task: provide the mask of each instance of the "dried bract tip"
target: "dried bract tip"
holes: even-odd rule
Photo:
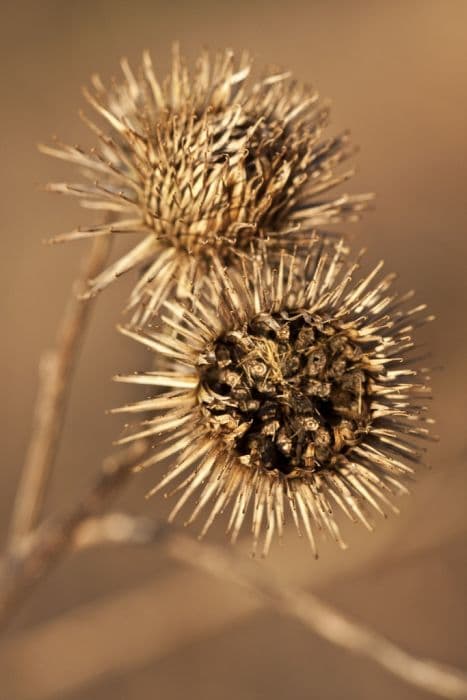
[[[274,247],[303,242],[309,235],[302,231],[319,230],[337,222],[355,219],[371,198],[367,195],[334,195],[329,193],[352,173],[340,171],[339,165],[351,154],[346,133],[331,139],[322,137],[328,118],[328,108],[320,101],[317,93],[291,80],[287,74],[270,74],[256,82],[249,80],[251,61],[245,54],[237,61],[229,50],[211,59],[203,53],[191,74],[175,48],[171,74],[160,83],[147,52],[136,74],[126,60],[122,61],[123,79],[106,89],[98,78],[84,95],[104,126],[85,118],[100,144],[88,153],[76,146],[41,147],[44,152],[78,165],[87,182],[83,184],[51,184],[51,190],[78,197],[84,206],[108,213],[114,222],[73,231],[55,238],[61,240],[118,234],[140,234],[141,239],[122,257],[93,281],[91,291],[99,291],[124,272],[136,268],[144,271],[131,296],[130,306],[136,306],[138,321],[143,321],[161,304],[176,279],[180,292],[210,266],[213,256],[228,264],[233,252],[249,249],[252,240],[268,238]],[[148,303],[146,311],[141,312],[140,301]]]
[[[410,299],[389,291],[394,276],[380,276],[381,263],[367,276],[354,282],[357,265],[350,263],[339,247],[333,254],[323,252],[319,242],[312,242],[304,259],[284,253],[273,264],[264,246],[252,259],[244,258],[241,268],[226,270],[218,263],[200,294],[191,296],[186,308],[178,302],[166,302],[162,331],[124,332],[166,358],[167,369],[119,378],[125,381],[161,388],[153,397],[119,410],[148,413],[149,419],[136,433],[123,438],[124,443],[141,436],[154,437],[155,453],[140,466],[145,467],[171,460],[170,470],[153,491],[175,484],[174,491],[180,494],[172,516],[197,492],[197,504],[189,519],[189,523],[211,505],[201,534],[205,533],[216,515],[229,508],[228,530],[235,541],[245,519],[251,516],[255,551],[263,534],[262,553],[267,553],[274,533],[281,535],[288,510],[298,530],[305,532],[316,554],[315,531],[327,531],[340,545],[344,546],[333,511],[335,507],[371,529],[371,511],[397,510],[390,501],[393,495],[406,492],[404,483],[421,456],[417,441],[428,437],[430,421],[424,415],[424,401],[429,395],[423,371],[412,368],[412,330],[423,321],[424,306],[410,306]]]

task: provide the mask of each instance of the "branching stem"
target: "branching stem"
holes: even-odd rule
[[[110,237],[97,237],[93,243],[90,253],[83,263],[81,272],[74,286],[60,325],[55,348],[45,353],[40,362],[38,392],[35,406],[32,433],[15,501],[10,530],[10,541],[12,548],[35,528],[41,517],[47,487],[54,463],[65,417],[67,400],[74,368],[77,360],[79,349],[94,300],[89,297],[83,298],[83,293],[87,290],[89,283],[104,267],[110,251]]]

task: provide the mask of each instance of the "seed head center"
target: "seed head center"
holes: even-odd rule
[[[294,476],[310,471],[334,468],[350,448],[358,444],[369,427],[368,373],[364,369],[364,351],[358,342],[336,324],[299,310],[258,315],[241,329],[231,331],[218,338],[206,355],[205,362],[200,371],[203,390],[200,394],[202,407],[213,427],[235,450],[241,462],[252,467],[278,471],[285,475]]]

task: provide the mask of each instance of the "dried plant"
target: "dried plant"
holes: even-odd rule
[[[366,512],[368,505],[383,515],[385,507],[396,511],[387,496],[407,492],[403,482],[421,455],[413,440],[428,437],[430,420],[421,411],[429,391],[422,371],[412,368],[412,329],[421,322],[425,305],[410,306],[411,294],[401,297],[389,292],[394,275],[378,278],[381,264],[361,280],[353,281],[358,264],[350,264],[339,245],[332,256],[316,240],[311,243],[306,258],[282,253],[277,269],[270,261],[266,249],[241,261],[241,272],[216,265],[213,278],[206,281],[203,293],[192,297],[187,308],[175,301],[166,301],[161,331],[148,328],[143,332],[123,331],[169,360],[167,369],[120,377],[116,379],[166,389],[163,393],[117,411],[155,413],[135,434],[124,437],[122,443],[141,438],[153,438],[155,452],[138,466],[142,469],[172,458],[172,467],[151,494],[185,476],[173,491],[181,494],[171,516],[175,515],[191,495],[202,489],[189,523],[212,501],[213,505],[201,532],[203,536],[218,513],[231,507],[228,529],[235,541],[251,505],[254,552],[263,529],[265,533],[263,551],[266,555],[275,532],[282,533],[286,510],[290,510],[298,530],[303,527],[316,554],[315,530],[325,530],[344,547],[331,506],[336,505],[349,517],[372,529]]]
[[[352,172],[339,172],[339,165],[351,154],[346,133],[333,138],[323,138],[329,111],[316,92],[291,80],[289,74],[268,73],[262,80],[248,83],[252,63],[246,54],[237,61],[229,50],[216,56],[212,62],[206,52],[199,58],[194,75],[190,75],[175,47],[171,73],[162,84],[157,79],[147,52],[136,77],[126,61],[122,61],[124,80],[106,89],[98,77],[93,80],[93,92],[84,92],[89,103],[107,124],[108,132],[86,119],[101,145],[87,154],[81,148],[62,145],[42,148],[45,152],[78,165],[89,184],[50,184],[50,190],[79,197],[83,205],[112,214],[114,222],[79,229],[54,240],[67,240],[118,233],[143,235],[142,240],[91,282],[89,293],[95,293],[129,270],[146,268],[130,296],[129,306],[135,308],[135,320],[144,321],[169,293],[175,277],[181,293],[186,286],[185,281],[202,276],[215,256],[230,265],[235,251],[248,249],[252,239],[267,238],[278,248],[287,243],[307,240],[310,230],[325,228],[336,222],[355,219],[371,196],[327,194],[347,179]]]
[[[193,542],[156,521],[108,512],[109,501],[128,481],[133,471],[171,459],[170,469],[153,491],[172,485],[179,496],[173,515],[201,488],[190,522],[210,503],[203,534],[218,513],[230,507],[229,529],[234,541],[250,511],[255,549],[263,535],[262,553],[267,553],[275,533],[281,534],[287,508],[299,530],[303,527],[315,552],[315,530],[327,531],[343,546],[332,506],[371,528],[369,510],[396,510],[390,496],[407,491],[405,483],[422,457],[418,439],[428,439],[430,420],[423,411],[428,392],[426,370],[413,368],[413,329],[425,321],[423,305],[412,306],[410,293],[401,297],[390,291],[394,276],[380,277],[380,265],[356,281],[357,262],[351,262],[343,245],[325,234],[332,223],[354,219],[370,197],[336,195],[330,191],[349,176],[338,169],[349,154],[346,135],[324,140],[322,133],[329,113],[315,92],[291,82],[288,75],[272,72],[257,82],[249,83],[250,59],[244,54],[237,63],[230,51],[218,55],[213,62],[203,53],[192,76],[175,49],[170,77],[158,83],[147,52],[136,77],[123,60],[124,81],[106,89],[97,77],[88,100],[110,128],[107,133],[87,119],[101,146],[89,152],[59,144],[44,151],[79,166],[88,184],[54,184],[52,190],[78,196],[84,206],[103,211],[112,222],[73,231],[56,240],[96,237],[90,254],[64,316],[56,347],[43,366],[30,447],[18,490],[7,549],[0,565],[0,624],[5,624],[33,586],[66,555],[81,547],[111,542],[162,544],[173,558],[245,588],[333,643],[374,661],[408,683],[447,698],[467,697],[467,680],[463,672],[409,655],[384,638],[337,613],[319,599],[274,577],[264,564],[253,569],[240,553]],[[42,522],[45,495],[59,441],[69,385],[93,295],[119,275],[134,268],[141,274],[128,302],[134,313],[126,334],[155,351],[158,369],[117,379],[152,387],[157,394],[119,410],[149,414],[142,426],[119,441],[130,445],[106,461],[89,492],[60,517]],[[117,233],[142,235],[142,240],[114,264],[107,266],[109,237]]]

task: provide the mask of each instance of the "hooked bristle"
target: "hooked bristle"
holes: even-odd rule
[[[407,319],[423,313],[424,306],[408,307],[407,298],[392,291],[393,275],[381,276],[381,263],[362,279],[356,279],[357,264],[350,260],[342,245],[324,247],[317,239],[310,243],[304,258],[282,252],[278,260],[264,244],[238,267],[226,268],[217,261],[196,295],[191,295],[184,304],[178,301],[165,302],[165,324],[158,332],[149,328],[125,334],[155,350],[166,362],[164,370],[125,377],[125,381],[158,387],[157,395],[123,410],[145,412],[148,418],[132,438],[159,436],[154,454],[143,463],[148,468],[169,461],[171,468],[152,492],[171,485],[178,496],[171,518],[194,496],[197,504],[186,522],[192,523],[204,509],[211,508],[201,532],[204,536],[216,517],[230,508],[228,531],[235,542],[246,518],[250,516],[255,553],[262,538],[262,555],[267,553],[276,532],[280,538],[288,512],[297,530],[305,535],[316,555],[316,534],[326,532],[345,549],[333,508],[372,531],[371,510],[384,517],[389,512],[398,512],[390,497],[408,492],[404,484],[411,477],[423,453],[417,442],[429,437],[430,420],[421,411],[430,394],[423,374],[410,365],[415,345],[407,342]]]
[[[191,73],[176,50],[168,79],[159,82],[147,51],[138,72],[134,74],[125,58],[122,62],[123,79],[107,88],[97,79],[84,94],[102,126],[85,117],[99,144],[89,150],[58,143],[41,147],[42,152],[77,165],[86,180],[82,183],[53,183],[48,189],[79,198],[83,206],[103,212],[113,223],[78,229],[52,239],[59,241],[106,235],[140,236],[138,241],[129,251],[92,281],[92,292],[98,292],[127,271],[137,268],[142,274],[131,295],[129,305],[134,311],[134,323],[144,323],[159,307],[175,287],[179,297],[212,266],[212,257],[218,257],[224,265],[234,263],[237,252],[248,251],[252,242],[266,239],[275,250],[308,242],[311,231],[326,231],[337,222],[354,221],[372,198],[368,195],[332,195],[333,190],[347,180],[353,172],[340,170],[343,161],[353,154],[347,132],[331,139],[322,135],[329,119],[329,110],[314,90],[295,83],[287,73],[267,75],[256,81],[250,78],[251,61],[245,54],[237,61],[231,51],[222,52],[213,60],[204,52]]]

